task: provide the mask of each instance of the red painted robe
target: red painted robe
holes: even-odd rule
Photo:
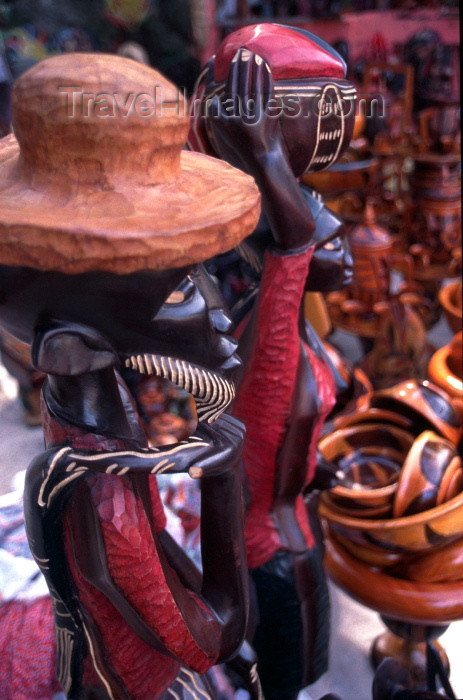
[[[86,555],[79,536],[81,514],[71,498],[64,511],[64,533],[68,565],[77,588],[80,602],[97,633],[88,644],[90,651],[84,662],[83,685],[108,689],[107,668],[111,669],[131,700],[155,700],[163,695],[176,678],[181,685],[194,689],[197,678],[192,679],[191,669],[203,673],[213,666],[216,656],[205,653],[195,642],[183,618],[199,608],[205,617],[210,616],[204,603],[194,592],[190,593],[190,602],[181,611],[168,584],[178,575],[168,566],[163,565],[156,534],[165,527],[166,521],[155,477],[149,477],[150,495],[153,529],[151,526],[143,503],[129,477],[95,473],[87,477],[75,489],[85,489],[84,498],[90,497],[101,527],[107,563],[112,579],[121,593],[143,619],[159,636],[176,659],[155,650],[139,637],[105,595],[83,577],[78,565]],[[43,425],[47,447],[65,443],[77,449],[101,451],[112,451],[127,448],[122,442],[84,433],[74,426],[61,426],[48,415]],[[202,688],[201,697],[209,696]]]
[[[250,503],[246,518],[245,532],[249,568],[256,568],[270,560],[277,551],[285,549],[273,515],[277,455],[282,446],[290,417],[301,351],[307,355],[317,387],[317,417],[308,452],[305,485],[309,484],[314,475],[316,445],[323,422],[335,404],[335,388],[333,376],[325,361],[318,357],[299,336],[298,320],[313,247],[301,252],[290,254],[266,253],[263,275],[259,293],[254,342],[251,357],[240,385],[233,413],[246,424],[246,436],[243,456]],[[301,492],[294,502],[296,519],[308,547],[312,547],[314,542]]]

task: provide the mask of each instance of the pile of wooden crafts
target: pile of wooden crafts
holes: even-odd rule
[[[328,534],[327,566],[335,580],[361,601],[384,615],[419,624],[445,623],[463,616],[463,601],[461,590],[463,578],[463,467],[458,452],[458,443],[461,438],[461,420],[448,396],[430,382],[408,381],[382,391],[371,392],[360,399],[358,410],[340,421],[336,430],[319,441],[319,448],[324,457],[336,465],[342,484],[321,495],[320,512]]]

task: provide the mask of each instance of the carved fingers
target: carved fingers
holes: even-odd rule
[[[264,117],[273,89],[271,72],[269,67],[262,57],[245,49],[240,49],[235,55],[231,63],[230,69],[226,84],[225,93],[226,101],[231,100],[230,107],[234,107],[236,116],[240,116],[245,125],[251,125],[258,124]]]
[[[244,437],[244,425],[233,417],[224,414],[212,424],[200,423],[195,434],[189,438],[178,443],[157,448],[86,453],[67,447],[46,452],[39,461],[36,477],[37,485],[37,500],[40,507],[49,508],[54,500],[63,490],[77,479],[96,472],[121,476],[141,473],[154,475],[170,473],[189,473],[192,478],[217,475],[235,467],[241,454]]]
[[[198,478],[217,475],[235,469],[241,456],[245,432],[244,425],[237,419],[227,414],[223,414],[212,424],[201,424],[198,428],[197,434],[201,434],[204,441],[209,443],[209,448],[195,463],[189,470],[191,478]]]
[[[231,63],[223,97],[215,96],[212,105],[212,117],[209,121],[209,125],[212,129],[214,140],[223,158],[226,157],[231,146],[246,165],[256,154],[269,151],[279,136],[278,114],[272,114],[271,103],[273,92],[273,83],[270,68],[261,56],[242,48],[235,55]]]

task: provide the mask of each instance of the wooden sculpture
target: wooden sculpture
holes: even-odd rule
[[[433,383],[440,387],[453,398],[454,404],[458,406],[460,413],[463,419],[463,331],[461,330],[455,334],[451,342],[438,349],[431,357],[427,370],[428,375]]]
[[[455,78],[454,71],[456,66],[455,53],[450,47],[445,45],[440,35],[432,29],[425,28],[417,31],[403,46],[403,54],[405,62],[414,68],[414,109],[417,113],[428,107],[445,105],[459,100],[458,82]]]
[[[459,98],[445,100],[438,106],[429,107],[419,113],[419,133],[413,154],[414,168],[410,178],[412,205],[412,219],[406,231],[410,252],[414,259],[414,278],[424,289],[433,309],[433,321],[438,320],[440,309],[436,299],[443,278],[458,274],[458,259],[461,255],[461,156],[460,103]]]
[[[297,182],[306,170],[322,170],[338,158],[350,141],[354,118],[352,103],[356,91],[345,79],[344,61],[325,43],[309,33],[282,26],[269,24],[246,27],[230,35],[221,45],[216,56],[204,70],[192,107],[213,106],[194,121],[189,143],[201,149],[209,148],[256,178],[272,238],[264,242],[265,256],[258,299],[250,321],[240,335],[240,350],[246,361],[233,411],[246,425],[244,461],[249,499],[245,529],[249,567],[258,598],[259,622],[253,638],[264,693],[267,698],[294,698],[303,686],[314,681],[327,669],[328,599],[320,548],[303,499],[314,477],[316,441],[324,420],[334,404],[335,387],[330,367],[313,332],[307,335],[303,312],[304,289],[328,290],[342,284],[350,275],[351,260],[340,235],[340,221]],[[248,259],[260,261],[251,239],[240,248]],[[284,110],[289,103],[300,111]],[[339,109],[343,98],[345,111]]]
[[[413,83],[414,73],[412,65],[373,60],[366,62],[363,77],[363,95],[369,95],[374,100],[380,96],[384,116],[382,128],[374,137],[374,151],[376,155],[389,158],[403,156],[408,144],[408,139],[413,128],[412,114],[413,102]]]
[[[368,352],[362,363],[363,368],[376,387],[390,386],[403,379],[410,377],[424,378],[430,352],[421,315],[426,313],[427,306],[413,280],[413,263],[410,255],[396,252],[393,238],[387,230],[377,224],[374,209],[371,202],[367,200],[363,223],[355,227],[349,237],[354,261],[352,286],[340,292],[334,292],[328,296],[327,301],[333,325],[358,334]],[[404,278],[396,292],[391,285],[391,274],[393,269],[401,270]]]
[[[439,291],[438,299],[444,313],[444,316],[451,330],[455,333],[459,332],[463,328],[462,287],[462,279],[456,279],[443,286]]]
[[[203,672],[238,649],[246,627],[247,595],[245,559],[242,538],[239,462],[243,431],[238,419],[222,414],[233,397],[232,370],[237,366],[236,343],[225,335],[231,323],[221,306],[221,298],[199,261],[237,244],[256,225],[260,196],[251,178],[225,164],[199,155],[180,152],[188,132],[188,118],[178,91],[154,70],[118,56],[71,54],[45,59],[18,79],[13,94],[14,135],[0,142],[0,322],[10,333],[32,345],[33,364],[48,375],[43,392],[43,419],[46,449],[28,469],[24,506],[30,548],[48,583],[54,606],[59,680],[68,698],[125,698],[151,700],[162,697],[206,698],[211,692]],[[199,420],[195,433],[181,442],[157,448],[149,448],[131,398],[116,369],[121,366],[167,378],[194,395]],[[202,577],[164,529],[165,519],[156,484],[155,473],[186,472],[201,480],[203,573]]]

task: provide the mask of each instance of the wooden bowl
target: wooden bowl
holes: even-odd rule
[[[450,343],[437,350],[431,357],[427,370],[429,378],[437,385],[451,396],[460,401],[463,401],[463,331],[459,331],[454,337]]]
[[[335,164],[325,171],[304,174],[301,179],[306,184],[315,189],[323,195],[327,195],[335,193],[343,193],[350,190],[360,190],[364,191],[366,184],[374,179],[380,168],[381,164],[380,159],[375,157],[369,157],[362,160],[347,162],[340,162]]]
[[[333,496],[332,492],[325,492],[323,497],[327,505],[333,510],[338,513],[348,517],[369,518],[389,517],[392,513],[392,507],[393,497],[397,484],[391,484],[390,494],[385,502],[379,505],[367,503],[363,505],[357,504],[350,499],[344,499]]]
[[[463,582],[463,537],[443,547],[415,556],[407,562],[402,565],[402,572],[406,579],[428,582],[453,581],[458,581]]]
[[[335,464],[345,477],[345,482],[331,489],[330,497],[341,506],[356,508],[356,514],[361,514],[360,508],[389,506],[396,487],[398,476],[404,460],[413,442],[413,435],[395,426],[389,426],[373,423],[366,425],[358,425],[336,430],[322,438],[317,445],[325,459]]]
[[[385,616],[411,623],[422,625],[446,624],[461,619],[463,615],[463,581],[429,582],[418,582],[405,580],[374,569],[354,557],[333,539],[329,539],[326,544],[325,566],[329,574],[337,584],[358,601]]]
[[[405,555],[395,552],[391,552],[386,549],[364,543],[355,542],[341,535],[328,527],[328,535],[330,539],[337,542],[355,558],[371,566],[383,569],[386,569],[397,566],[402,560]]]
[[[433,431],[424,431],[414,442],[405,460],[400,474],[394,499],[392,513],[395,518],[425,511],[437,506],[458,495],[463,489],[463,466],[454,446]]]
[[[378,408],[369,408],[367,405],[365,408],[357,409],[348,414],[335,417],[334,421],[334,425],[336,429],[362,424],[380,423],[383,424],[393,424],[411,433],[413,432],[413,422],[411,419],[389,410]],[[359,397],[357,402],[357,406],[364,400],[368,401],[370,395],[366,394]]]
[[[332,508],[322,494],[320,499],[319,510],[321,518],[326,520],[332,528],[343,536],[363,544],[374,544],[381,548],[396,552],[423,552],[443,545],[463,536],[463,492],[442,504],[428,510],[412,515],[397,518],[383,519],[349,517]]]
[[[442,287],[441,288],[438,295],[439,302],[443,308],[446,319],[450,327],[454,333],[462,330],[462,320],[463,316],[462,301],[462,280],[456,280]]]
[[[433,430],[447,439],[456,446],[463,434],[461,417],[451,396],[436,385],[427,380],[422,381],[414,379],[410,379],[399,383],[389,388],[375,391],[360,397],[357,404],[357,412],[368,411],[373,408],[386,410],[404,417],[410,421],[416,436],[425,430]]]

